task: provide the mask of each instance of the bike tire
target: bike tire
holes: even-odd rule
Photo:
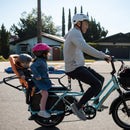
[[[130,87],[125,87],[123,88],[127,91],[130,91]]]
[[[65,113],[60,113],[62,114],[53,114],[55,115],[52,114],[50,118],[47,118],[39,117],[35,119],[35,122],[40,125],[44,127],[53,127],[57,125],[61,122],[62,122],[63,118],[64,120]],[[48,98],[46,106],[46,110],[49,110],[52,106],[59,98],[56,94],[52,93],[48,95],[53,95],[52,97],[50,96]],[[65,105],[63,101],[61,99],[58,104],[54,107],[53,111],[65,111]]]
[[[115,106],[113,107],[116,109],[113,109],[112,114],[113,119],[117,125],[125,129],[130,129],[130,119],[127,114],[122,101],[121,99],[117,101]],[[126,103],[127,104],[129,113],[130,113],[130,96],[128,97],[124,97],[124,100]]]

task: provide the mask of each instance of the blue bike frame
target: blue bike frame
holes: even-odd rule
[[[66,75],[61,76],[63,77],[57,78],[49,78],[52,79],[58,79],[59,82],[61,86],[62,87],[67,89],[63,90],[65,89],[61,90],[50,90],[49,92],[55,93],[57,95],[48,95],[51,96],[55,96],[53,97],[57,96],[59,97],[58,99],[50,109],[50,113],[58,113],[56,114],[64,113],[64,111],[53,111],[54,108],[61,100],[65,102],[70,105],[71,103],[66,99],[64,98],[67,96],[75,97],[79,96],[83,96],[84,92],[84,90],[83,90],[81,82],[79,80],[79,84],[81,91],[82,92],[75,92],[71,91],[71,79],[68,79],[68,85],[66,86],[62,83],[61,83],[60,79],[64,77]],[[112,77],[100,92],[97,96],[89,100],[86,104],[87,105],[91,105],[89,106],[93,105],[88,102],[93,101],[99,98],[108,87],[111,87],[108,90],[100,100],[100,102],[95,106],[93,106],[97,111],[100,106],[100,105],[104,103],[104,102],[114,90],[120,90],[119,85],[119,84],[115,75],[114,75],[116,71],[115,72],[115,67],[113,63],[114,62],[111,62],[113,70],[111,73]],[[9,80],[19,78],[16,76],[10,76],[12,77],[8,77],[3,79],[4,83],[5,83],[10,86],[24,92],[25,93],[26,93],[26,88],[21,87],[23,88],[22,89],[18,87],[20,86],[15,86],[6,82]],[[30,112],[33,114],[37,113],[39,111],[32,111],[30,105],[29,106]],[[111,85],[109,84],[114,83]],[[122,64],[123,66],[123,61]]]
[[[110,87],[103,97],[101,98],[99,103],[95,106],[93,106],[97,111],[98,109],[100,106],[100,105],[104,103],[104,102],[109,96],[113,91],[119,89],[119,85],[115,75],[112,76],[112,77],[100,92],[97,96],[89,100],[89,101],[85,104],[90,105],[89,102],[92,101],[93,101],[99,98],[108,87]],[[69,90],[71,89],[62,91],[61,90],[55,91],[48,91],[50,92],[58,94],[56,95],[48,95],[51,96],[58,96],[59,98],[55,103],[50,109],[49,111],[50,113],[54,113],[59,114],[64,113],[64,111],[53,111],[54,108],[59,102],[60,101],[62,100],[70,105],[72,104],[66,99],[65,98],[66,96],[70,96],[74,97],[81,96],[85,93],[83,92],[73,92]],[[35,112],[30,110],[33,114],[37,113],[35,110]],[[111,87],[110,84],[112,83],[113,83]]]

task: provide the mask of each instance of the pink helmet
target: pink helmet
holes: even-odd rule
[[[39,43],[35,45],[32,50],[34,55],[38,57],[41,56],[42,56],[43,53],[46,53],[52,48],[47,45],[48,44],[43,43]]]
[[[39,43],[35,45],[32,50],[34,52],[35,51],[39,51],[50,50],[51,49],[47,44],[43,43]]]

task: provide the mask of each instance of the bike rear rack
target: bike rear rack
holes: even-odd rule
[[[54,91],[57,90],[55,91],[60,90],[71,90],[71,78],[68,77],[68,85],[64,85],[61,81],[62,78],[66,76],[67,75],[64,75],[60,77],[52,77],[48,79],[57,79],[60,85],[56,86],[58,85],[51,85],[53,86],[50,90],[50,91]],[[3,82],[13,88],[17,89],[17,90],[21,91],[26,88],[26,87],[21,84],[22,85],[15,86],[12,84],[7,82],[15,79],[19,79],[20,78],[15,75],[11,76],[8,76],[10,77],[3,78]],[[46,77],[45,79],[47,79]]]
[[[18,89],[16,90],[22,91],[23,90],[23,86],[21,85],[15,86],[7,82],[14,79],[20,79],[15,75],[14,75],[9,77],[3,78],[3,82],[8,85],[12,87],[13,88]]]

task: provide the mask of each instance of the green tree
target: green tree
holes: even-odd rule
[[[74,14],[77,14],[77,7],[75,6],[74,10]]]
[[[68,22],[68,32],[72,26],[71,19],[71,10],[69,9]]]
[[[84,34],[83,35],[86,41],[89,42],[93,42],[103,37],[107,37],[106,36],[108,32],[108,30],[105,30],[104,27],[101,27],[100,22],[96,23],[96,20],[91,17],[91,20],[90,18],[88,29],[86,33]],[[87,14],[88,16],[88,13]]]
[[[20,21],[18,24],[18,26],[17,26],[14,24],[11,26],[10,31],[14,33],[16,35],[18,35],[18,37],[23,38],[28,37],[33,35],[37,35],[37,10],[35,9],[34,8],[30,14],[27,14],[27,12],[23,12],[21,16]],[[54,26],[54,24],[52,20],[52,17],[50,16],[46,16],[45,14],[41,14],[42,28],[42,32],[45,32],[51,34],[56,34],[59,30],[59,28]]]
[[[62,36],[66,35],[65,34],[65,17],[64,6],[62,9]]]
[[[0,56],[1,54],[4,58],[8,58],[9,54],[9,32],[7,31],[6,30],[4,25],[2,24],[0,32]]]
[[[83,7],[81,5],[81,9],[80,13],[83,13]]]

